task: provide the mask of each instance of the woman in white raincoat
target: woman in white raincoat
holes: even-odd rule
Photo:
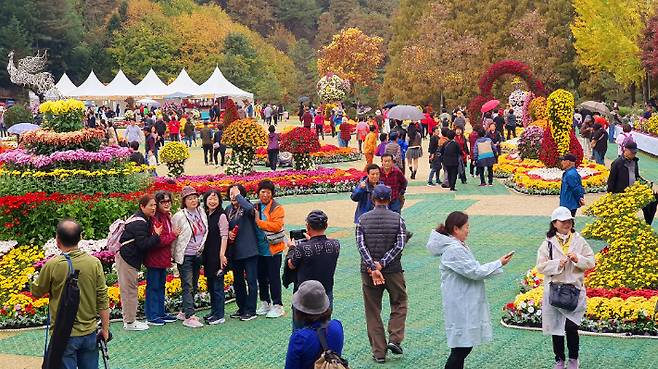
[[[553,211],[549,230],[546,238],[539,248],[537,256],[537,270],[544,275],[544,289],[542,305],[542,328],[545,335],[552,335],[553,348],[555,355],[555,369],[577,369],[579,365],[578,359],[579,343],[578,328],[586,311],[586,290],[584,286],[584,275],[585,271],[594,267],[595,263],[594,253],[584,238],[573,229],[574,223],[570,210],[565,207],[559,207]],[[549,304],[550,282],[567,283],[573,285],[580,290],[578,305],[574,311],[568,311]],[[565,364],[565,331],[570,360]]]
[[[440,257],[441,285],[445,325],[448,345],[451,349],[451,353],[445,365],[445,369],[463,368],[465,359],[474,346],[491,341],[493,337],[489,313],[489,306],[486,300],[484,280],[502,272],[502,267],[510,261],[513,253],[508,254],[495,261],[482,265],[476,260],[470,249],[465,243],[469,232],[468,215],[457,211],[448,215],[444,224],[440,225],[437,230],[433,230],[427,243],[427,247],[431,254]]]

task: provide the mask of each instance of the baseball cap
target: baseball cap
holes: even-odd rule
[[[373,198],[381,200],[390,200],[391,196],[391,189],[390,187],[383,184],[379,184],[374,187],[373,194]]]
[[[328,217],[323,211],[319,210],[313,210],[308,214],[306,218],[306,222],[314,228],[326,228],[328,220]]]
[[[560,221],[572,220],[574,218],[573,217],[570,210],[566,207],[560,206],[553,211],[551,215],[551,221],[559,220]]]
[[[624,145],[624,148],[629,150],[634,153],[637,153],[638,150],[637,143],[632,141]]]

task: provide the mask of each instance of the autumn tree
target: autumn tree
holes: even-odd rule
[[[576,15],[571,27],[575,40],[574,45],[578,54],[578,61],[583,65],[594,70],[603,70],[612,74],[618,82],[626,86],[640,82],[643,78],[644,72],[641,62],[639,42],[645,27],[645,22],[653,12],[653,7],[650,6],[651,1],[621,0],[604,2],[596,0],[574,0]]]
[[[381,37],[371,37],[365,34],[359,28],[348,28],[333,36],[332,42],[320,50],[317,65],[318,71],[321,75],[331,72],[335,73],[341,77],[347,79],[355,86],[366,87],[373,85],[377,73],[377,69],[383,60],[382,46],[383,40]]]

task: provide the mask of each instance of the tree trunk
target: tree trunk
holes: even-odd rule
[[[629,87],[630,96],[631,106],[634,106],[636,101],[636,93],[637,87],[635,82],[633,82]]]

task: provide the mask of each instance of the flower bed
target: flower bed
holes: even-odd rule
[[[174,180],[163,178],[157,178],[149,191],[166,190],[177,193],[186,185],[194,187],[199,191],[204,192],[212,188],[225,191],[231,183],[241,183],[249,193],[255,193],[259,182],[264,179],[270,179],[275,183],[278,196],[305,194],[314,194],[338,192],[348,192],[352,191],[357,182],[363,177],[363,172],[354,168],[346,170],[330,168],[320,168],[315,170],[303,171],[290,170],[269,172],[259,172],[244,176],[220,175],[194,176],[184,176]]]
[[[510,154],[499,157],[499,162],[494,166],[494,175],[498,178],[505,178],[505,185],[518,191],[523,193],[537,195],[550,195],[559,194],[561,184],[562,170],[555,168],[546,168],[542,161],[531,159],[522,159],[516,154]],[[606,189],[606,183],[609,172],[605,166],[599,165],[588,161],[578,168],[586,192],[604,192]]]
[[[5,152],[0,155],[0,162],[8,169],[51,169],[56,165],[60,166],[65,165],[70,169],[74,168],[81,169],[97,169],[111,167],[113,165],[103,166],[102,164],[124,161],[130,157],[132,150],[128,148],[113,146],[108,147],[104,147],[99,151],[95,152],[91,152],[81,149],[75,150],[59,151],[46,155],[35,155],[23,149],[18,149]]]
[[[585,272],[585,280],[587,299],[587,308],[584,321],[580,325],[581,330],[596,332],[658,336],[658,270],[658,236],[652,228],[637,217],[637,211],[652,199],[653,195],[649,186],[637,182],[621,194],[608,194],[604,196],[587,209],[585,213],[598,217],[594,222],[586,225],[582,233],[584,237],[603,239],[610,244],[596,254],[596,268]],[[544,290],[544,276],[534,268],[527,272],[521,282],[521,292],[514,300],[503,307],[503,321],[509,325],[541,327],[542,305],[542,298]]]
[[[60,151],[83,149],[87,151],[98,151],[106,133],[103,129],[85,129],[72,132],[60,133],[39,129],[37,130],[24,133],[21,137],[21,147],[28,149],[39,155],[48,155],[55,152]]]
[[[357,149],[351,148],[342,148],[332,145],[322,145],[319,151],[310,153],[310,155],[316,165],[347,162],[360,160],[362,155],[359,153]],[[264,148],[260,148],[256,150],[256,165],[266,166],[267,150]]]
[[[30,280],[37,278],[39,271],[48,259],[60,253],[54,244],[54,240],[50,240],[41,248],[34,246],[24,246],[14,247],[0,258],[0,325],[0,329],[15,328],[24,328],[45,325],[47,318],[47,310],[48,298],[35,298],[28,292]],[[106,273],[111,318],[121,318],[121,303],[114,262],[114,256],[106,248],[106,240],[98,240],[94,241],[84,240],[79,244],[81,249],[99,258]],[[165,288],[165,306],[171,312],[179,311],[182,301],[181,280],[170,273],[167,277]],[[199,292],[195,299],[197,307],[209,307],[209,297],[205,278],[202,274],[199,280]],[[225,291],[227,299],[234,296],[232,272],[228,272],[224,279]],[[143,312],[146,285],[144,280],[140,280],[138,289],[139,313]]]

